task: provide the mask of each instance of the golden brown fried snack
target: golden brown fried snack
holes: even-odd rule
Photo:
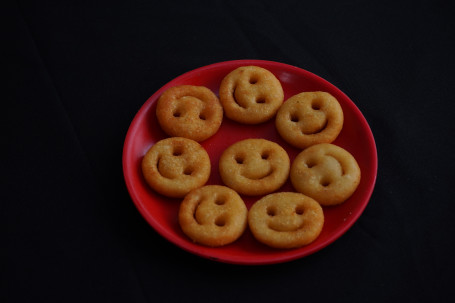
[[[195,141],[190,139],[178,137],[172,137],[159,141],[151,147],[145,155],[142,161],[142,172],[148,184],[157,192],[169,197],[183,197],[191,190],[202,186],[206,183],[210,175],[211,167],[209,156],[203,147]]]
[[[294,160],[291,167],[290,178],[293,185],[297,191],[309,196],[316,200],[322,205],[326,206],[340,204],[349,198],[355,191],[360,183],[361,173],[359,165],[353,156],[346,150],[338,146],[331,144],[318,144],[310,147],[301,152]]]
[[[344,118],[342,109],[338,101],[331,94],[324,92],[305,92],[293,96],[284,103],[279,110],[276,117],[276,127],[281,137],[286,141],[294,146],[302,149],[318,143],[330,143],[334,141],[342,129]]]
[[[209,185],[194,190],[185,196],[179,210],[179,223],[184,233],[195,242],[201,244],[214,247],[221,246],[231,243],[238,239],[243,233],[247,225],[247,207],[239,195],[233,190],[225,186],[213,185]]]
[[[280,146],[277,143],[263,139],[247,139],[235,143],[227,148],[222,154],[219,161],[219,169],[222,180],[228,186],[241,194],[250,195],[261,195],[270,193],[281,187],[286,181],[289,175],[290,163],[289,157],[286,151]]]
[[[284,249],[300,247],[311,243],[318,237],[322,229],[324,222],[324,215],[320,204],[311,198],[299,193],[289,192],[281,192],[268,195],[259,200],[250,208],[248,216],[248,221],[250,229],[257,240],[271,247]]]
[[[218,98],[210,89],[202,86],[183,85],[170,88],[161,95],[157,103],[156,115],[159,123],[162,128],[168,135],[188,138],[200,142],[209,138],[217,132],[222,122],[223,114],[223,110]]]
[[[228,118],[243,124],[256,124],[264,122],[272,118],[276,113],[283,101],[284,95],[280,81],[269,71],[263,68],[256,66],[244,66],[238,68],[231,72],[222,80],[219,91],[220,101]]]

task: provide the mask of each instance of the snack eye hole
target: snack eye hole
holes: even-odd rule
[[[224,226],[225,224],[226,226],[226,220],[225,218],[221,216],[221,217],[216,218],[215,222],[215,226],[216,225],[220,227]]]
[[[276,209],[273,207],[267,207],[267,211],[266,209],[267,215],[268,215],[272,217],[276,215]]]
[[[266,102],[265,98],[261,97],[257,99],[256,102],[256,103],[261,104],[267,103]]]
[[[296,214],[301,215],[305,212],[304,211],[303,207],[299,206],[297,206],[295,210]]]
[[[186,167],[183,173],[186,175],[191,175],[193,173],[193,169],[191,167],[187,167],[187,169]]]
[[[320,110],[321,108],[321,102],[318,100],[314,100],[311,105],[311,108],[314,110]]]
[[[181,113],[179,111],[175,111],[173,114],[173,116],[177,118],[181,116]]]
[[[317,164],[313,161],[309,161],[305,163],[305,165],[307,168],[311,168],[315,166]]]
[[[243,164],[244,160],[243,157],[239,156],[237,156],[236,155],[235,160],[238,164]]]
[[[320,184],[322,185],[320,186],[326,187],[330,185],[330,181],[328,180],[323,180],[325,179],[321,180]]]
[[[183,152],[181,148],[179,147],[177,147],[173,150],[172,155],[175,156],[181,156]]]
[[[225,204],[225,200],[223,198],[217,197],[215,200],[215,204],[218,205],[223,205]]]

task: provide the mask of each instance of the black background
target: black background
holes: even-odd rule
[[[164,1],[129,1],[11,1],[3,8],[4,38],[2,49],[6,79],[1,112],[2,145],[0,215],[0,302],[174,302],[178,301],[319,302],[441,302],[453,298],[454,249],[454,116],[454,11],[447,1],[340,1],[235,1]],[[129,125],[138,109],[160,87],[178,75],[204,65],[234,59],[264,59],[295,65],[317,74],[337,86],[355,102],[371,126],[377,144],[379,164],[376,186],[369,204],[356,224],[336,242],[313,255],[287,263],[267,266],[241,266],[218,263],[189,254],[160,237],[138,213],[127,192],[122,173],[122,147]]]

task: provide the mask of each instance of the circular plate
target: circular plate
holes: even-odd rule
[[[129,193],[138,210],[151,226],[162,236],[182,249],[199,256],[226,263],[256,265],[286,262],[312,254],[333,242],[346,232],[360,216],[369,201],[376,180],[377,168],[377,154],[374,139],[368,123],[353,102],[340,90],[325,80],[303,69],[281,63],[258,60],[237,60],[218,63],[202,67],[186,73],[174,79],[162,87],[145,102],[132,121],[124,143],[123,158],[123,171]],[[346,202],[337,206],[323,208],[325,219],[324,227],[320,235],[313,243],[297,249],[283,250],[270,248],[256,241],[248,228],[238,241],[226,246],[215,248],[207,247],[193,243],[181,230],[178,221],[178,212],[181,200],[168,198],[154,192],[146,183],[141,171],[141,161],[147,150],[158,141],[167,137],[158,124],[155,113],[158,98],[168,88],[179,85],[196,85],[208,87],[217,95],[221,80],[233,69],[246,65],[260,66],[269,70],[281,81],[286,100],[295,94],[306,91],[325,91],[331,93],[340,103],[344,113],[344,123],[342,131],[333,143],[349,151],[356,159],[361,169],[362,177],[358,189]],[[215,135],[201,143],[210,156],[212,167],[211,176],[207,184],[223,184],[219,175],[218,166],[219,157],[225,148],[238,141],[248,138],[263,138],[276,142],[285,148],[292,161],[301,150],[294,148],[282,140],[275,128],[274,119],[262,124],[253,126],[239,124],[224,117],[221,127]],[[261,197],[243,197],[248,208]],[[279,191],[294,191],[289,179]]]

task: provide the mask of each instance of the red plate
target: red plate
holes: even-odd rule
[[[153,228],[166,239],[183,249],[199,256],[226,263],[258,265],[285,262],[309,255],[325,247],[337,239],[349,229],[359,217],[367,205],[374,187],[377,171],[377,154],[374,139],[368,124],[356,105],[340,90],[325,80],[305,70],[281,63],[258,60],[238,60],[218,63],[202,67],[186,73],[167,83],[149,98],[141,108],[131,123],[124,143],[123,158],[123,168],[126,185],[134,203],[142,215]],[[206,86],[217,94],[221,80],[231,71],[239,66],[254,65],[263,67],[275,74],[282,84],[286,100],[293,95],[306,91],[327,91],[337,98],[343,109],[345,118],[343,128],[339,136],[333,143],[349,151],[357,160],[361,169],[362,177],[359,187],[350,199],[340,205],[332,207],[324,207],[325,223],[320,236],[312,243],[301,248],[286,250],[272,249],[256,241],[248,229],[235,243],[219,248],[210,248],[193,243],[181,230],[178,223],[178,211],[181,200],[168,198],[155,193],[146,183],[141,172],[141,160],[148,149],[156,142],[167,137],[158,124],[155,116],[156,102],[160,95],[170,87],[184,84]],[[286,149],[292,161],[300,150],[293,147],[283,141],[275,129],[274,120],[255,126],[242,125],[225,118],[219,130],[213,137],[201,143],[210,156],[212,167],[211,176],[207,184],[222,184],[218,169],[218,160],[223,150],[235,142],[247,138],[264,138],[278,143]],[[243,197],[248,208],[261,197]],[[280,191],[294,191],[289,179]]]

